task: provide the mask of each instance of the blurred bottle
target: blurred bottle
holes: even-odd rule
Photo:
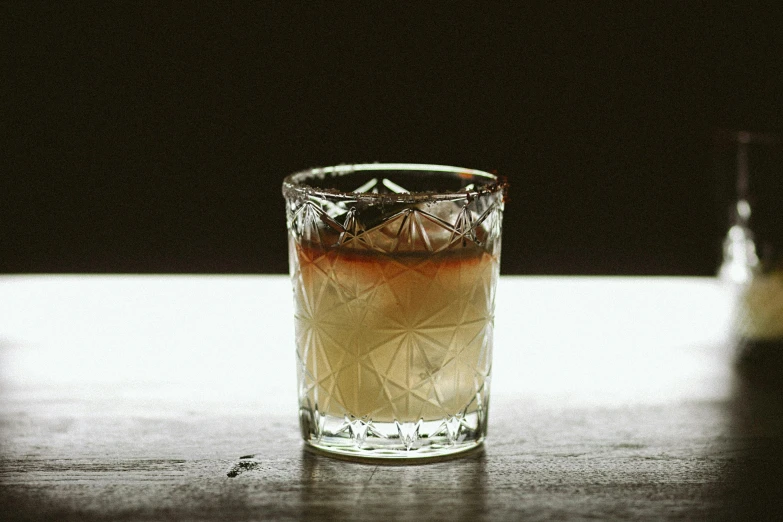
[[[740,362],[767,365],[770,370],[783,375],[783,140],[780,135],[742,131],[734,132],[722,131],[716,133],[715,148],[716,169],[721,182],[721,202],[728,211],[728,231],[723,242],[723,259],[717,275],[735,290],[736,297],[733,329],[740,348],[739,354]]]

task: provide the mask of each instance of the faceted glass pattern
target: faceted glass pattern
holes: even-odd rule
[[[407,192],[390,171],[356,186],[355,191],[332,194],[306,189],[286,191],[291,273],[294,293],[300,416],[303,437],[310,445],[331,452],[372,457],[401,458],[442,455],[466,450],[481,443],[486,432],[491,365],[495,290],[499,271],[503,186],[483,191],[450,192],[444,198],[406,198]]]

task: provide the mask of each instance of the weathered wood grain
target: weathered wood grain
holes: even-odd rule
[[[766,509],[781,508],[773,494],[782,484],[765,482],[780,478],[780,411],[755,401],[749,414],[747,397],[736,396],[727,400],[630,407],[526,408],[506,398],[494,405],[490,438],[485,451],[461,459],[415,466],[366,465],[336,460],[303,451],[293,415],[264,420],[261,415],[221,415],[219,411],[148,416],[130,413],[136,405],[125,403],[96,415],[62,413],[48,403],[31,404],[19,399],[5,405],[2,420],[2,457],[0,464],[4,520],[138,520],[369,519],[540,520],[585,519],[708,519],[737,517],[743,512],[764,515]],[[766,415],[767,423],[756,423],[758,415]]]
[[[488,441],[484,450],[459,459],[415,466],[352,463],[304,452],[296,423],[289,307],[290,291],[284,278],[0,278],[0,520],[776,520],[783,512],[783,368],[760,361],[733,370],[729,350],[715,344],[719,290],[706,280],[503,279],[499,294],[498,331]]]

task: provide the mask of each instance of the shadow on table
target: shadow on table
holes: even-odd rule
[[[737,458],[731,460],[726,475],[727,488],[725,518],[731,520],[783,520],[783,341],[747,343],[739,346],[731,405],[730,432]]]
[[[369,520],[394,519],[452,519],[481,520],[486,512],[486,463],[483,451],[470,454],[461,458],[429,464],[409,465],[361,464],[343,461],[302,451],[301,485],[301,519],[335,520],[365,518]]]

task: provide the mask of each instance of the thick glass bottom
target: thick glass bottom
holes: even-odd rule
[[[303,437],[307,445],[322,452],[348,458],[414,460],[443,457],[470,451],[481,446],[486,434],[486,409],[464,415],[455,415],[445,419],[411,422],[374,422],[370,420],[326,415],[304,408],[300,408],[300,423]]]

